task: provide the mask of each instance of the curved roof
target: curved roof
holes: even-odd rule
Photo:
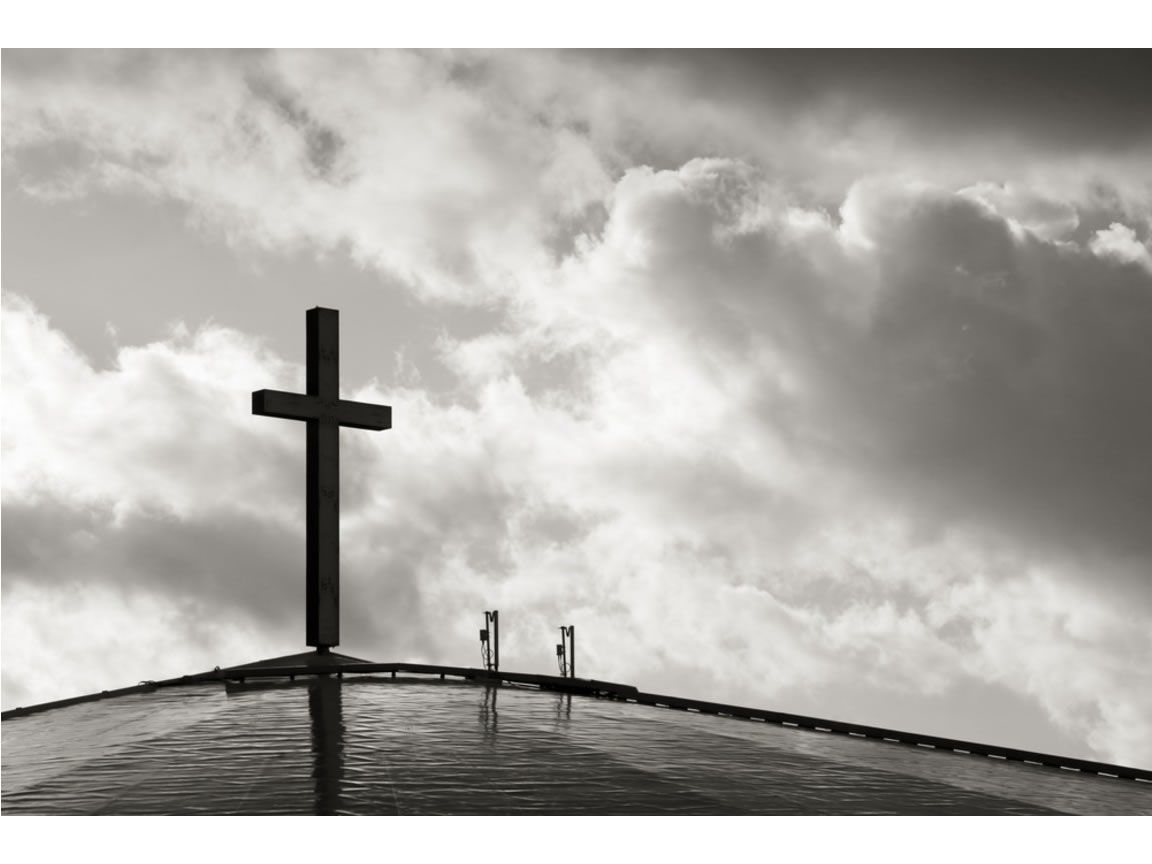
[[[4,813],[325,814],[546,814],[898,814],[1152,813],[1152,784],[797,729],[509,684],[363,675],[238,683],[204,682],[154,689],[4,720],[2,777]]]

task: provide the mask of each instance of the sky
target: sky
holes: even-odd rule
[[[284,51],[3,51],[2,443],[3,705],[8,708],[304,650],[304,431],[300,424],[251,415],[252,390],[304,388],[304,310],[317,305],[340,309],[343,397],[392,405],[391,431],[342,430],[342,652],[367,659],[478,665],[483,610],[500,609],[503,669],[552,672],[559,625],[577,626],[580,674],[658,691],[1152,768],[1152,119],[1148,52]]]

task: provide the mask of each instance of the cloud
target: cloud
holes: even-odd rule
[[[191,205],[194,220],[235,243],[346,252],[361,264],[392,272],[426,295],[480,304],[490,302],[511,258],[522,268],[541,258],[552,219],[573,220],[607,191],[611,182],[586,142],[504,91],[500,82],[477,89],[461,86],[454,78],[463,73],[442,55],[388,52],[250,52],[215,54],[134,51],[17,55],[6,64],[4,148],[10,157],[49,142],[79,143],[71,169],[23,185],[36,195],[78,195],[91,186],[175,198]]]
[[[206,670],[219,663],[242,662],[251,657],[252,629],[243,617],[216,603],[204,605],[150,590],[140,581],[133,590],[125,590],[91,579],[63,585],[41,585],[11,578],[5,561],[3,649],[6,659],[3,671],[4,708],[30,705],[133,684],[143,680],[157,680]]]
[[[1120,223],[1112,223],[1108,228],[1097,231],[1090,244],[1090,249],[1099,256],[1124,264],[1135,264],[1152,274],[1152,254],[1147,245],[1138,239],[1133,229]]]
[[[1015,232],[1029,231],[1044,240],[1055,241],[1067,238],[1079,225],[1079,217],[1075,207],[1065,201],[1047,199],[1012,185],[982,183],[959,192],[980,202],[1004,219]]]
[[[70,189],[92,183],[181,200],[208,230],[273,249],[311,246],[402,277],[422,302],[493,305],[501,314],[490,330],[437,343],[460,389],[345,380],[352,397],[393,404],[396,428],[380,435],[344,432],[345,648],[374,656],[469,662],[480,609],[504,610],[502,653],[518,667],[547,671],[556,625],[578,624],[584,670],[659,690],[881,723],[974,738],[950,707],[977,691],[989,713],[1020,717],[992,730],[1002,743],[1148,764],[1147,630],[1152,403],[1141,378],[1151,361],[1152,286],[1135,233],[1118,221],[1146,206],[1125,141],[1143,141],[1141,124],[1114,123],[1115,141],[1067,139],[1033,151],[1039,170],[1015,172],[1028,147],[998,152],[988,116],[972,111],[971,154],[914,136],[904,171],[890,172],[890,137],[916,119],[911,106],[890,124],[837,112],[849,85],[814,82],[806,99],[779,92],[750,113],[747,95],[713,99],[710,71],[643,65],[626,88],[610,80],[631,58],[595,65],[576,55],[373,54],[69,55],[41,71],[11,67],[5,53],[5,149],[22,159],[60,140],[86,144]],[[41,613],[86,572],[96,610],[113,595],[223,616],[232,639],[180,657],[213,666],[223,648],[262,657],[298,635],[302,436],[297,425],[249,416],[248,393],[258,387],[300,388],[302,373],[247,334],[208,324],[120,350],[112,367],[99,372],[29,303],[7,295],[4,310],[4,614],[38,622],[5,648],[11,658],[45,638],[72,645]],[[13,671],[4,691],[33,693],[34,681]],[[108,686],[108,666],[92,667],[88,690]],[[1087,147],[1100,175],[1075,169]],[[882,75],[885,105],[900,88]]]
[[[500,302],[516,287],[538,281],[581,234],[602,224],[605,201],[622,175],[639,164],[672,169],[703,155],[741,159],[785,177],[796,203],[834,209],[855,181],[901,167],[910,176],[954,188],[1008,178],[1012,193],[1061,207],[1072,201],[1146,220],[1150,188],[1145,168],[1150,129],[1131,106],[1143,95],[1130,74],[1147,62],[1135,54],[1048,55],[1029,59],[985,57],[975,66],[962,56],[910,55],[904,60],[845,52],[831,58],[803,52],[663,54],[659,52],[376,52],[16,51],[5,54],[4,147],[9,164],[21,168],[20,187],[42,196],[77,196],[94,187],[176,199],[189,206],[193,221],[235,244],[282,250],[289,246],[343,255],[409,282],[423,297],[481,304]],[[1098,115],[1095,122],[1068,124],[1066,108],[1043,100],[1023,104],[1041,69],[1067,92],[1091,92],[1077,106]],[[986,79],[999,68],[1015,77],[985,93]],[[1081,133],[1064,140],[1053,133],[1072,125]],[[47,171],[40,168],[44,151],[54,154]],[[1014,136],[1002,133],[1011,114]]]

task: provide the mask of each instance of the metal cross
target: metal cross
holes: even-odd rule
[[[253,391],[252,414],[305,421],[307,430],[306,613],[306,643],[324,653],[339,641],[339,426],[375,430],[391,429],[391,407],[339,399],[339,326],[337,310],[316,307],[307,311],[307,394],[268,390]]]

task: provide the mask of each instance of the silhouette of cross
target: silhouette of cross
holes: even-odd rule
[[[306,643],[324,653],[339,642],[339,426],[382,431],[391,428],[391,407],[339,399],[339,323],[337,310],[316,307],[307,311],[307,393],[301,394],[263,389],[252,393],[252,413],[258,415],[305,421],[307,430],[306,613]]]

